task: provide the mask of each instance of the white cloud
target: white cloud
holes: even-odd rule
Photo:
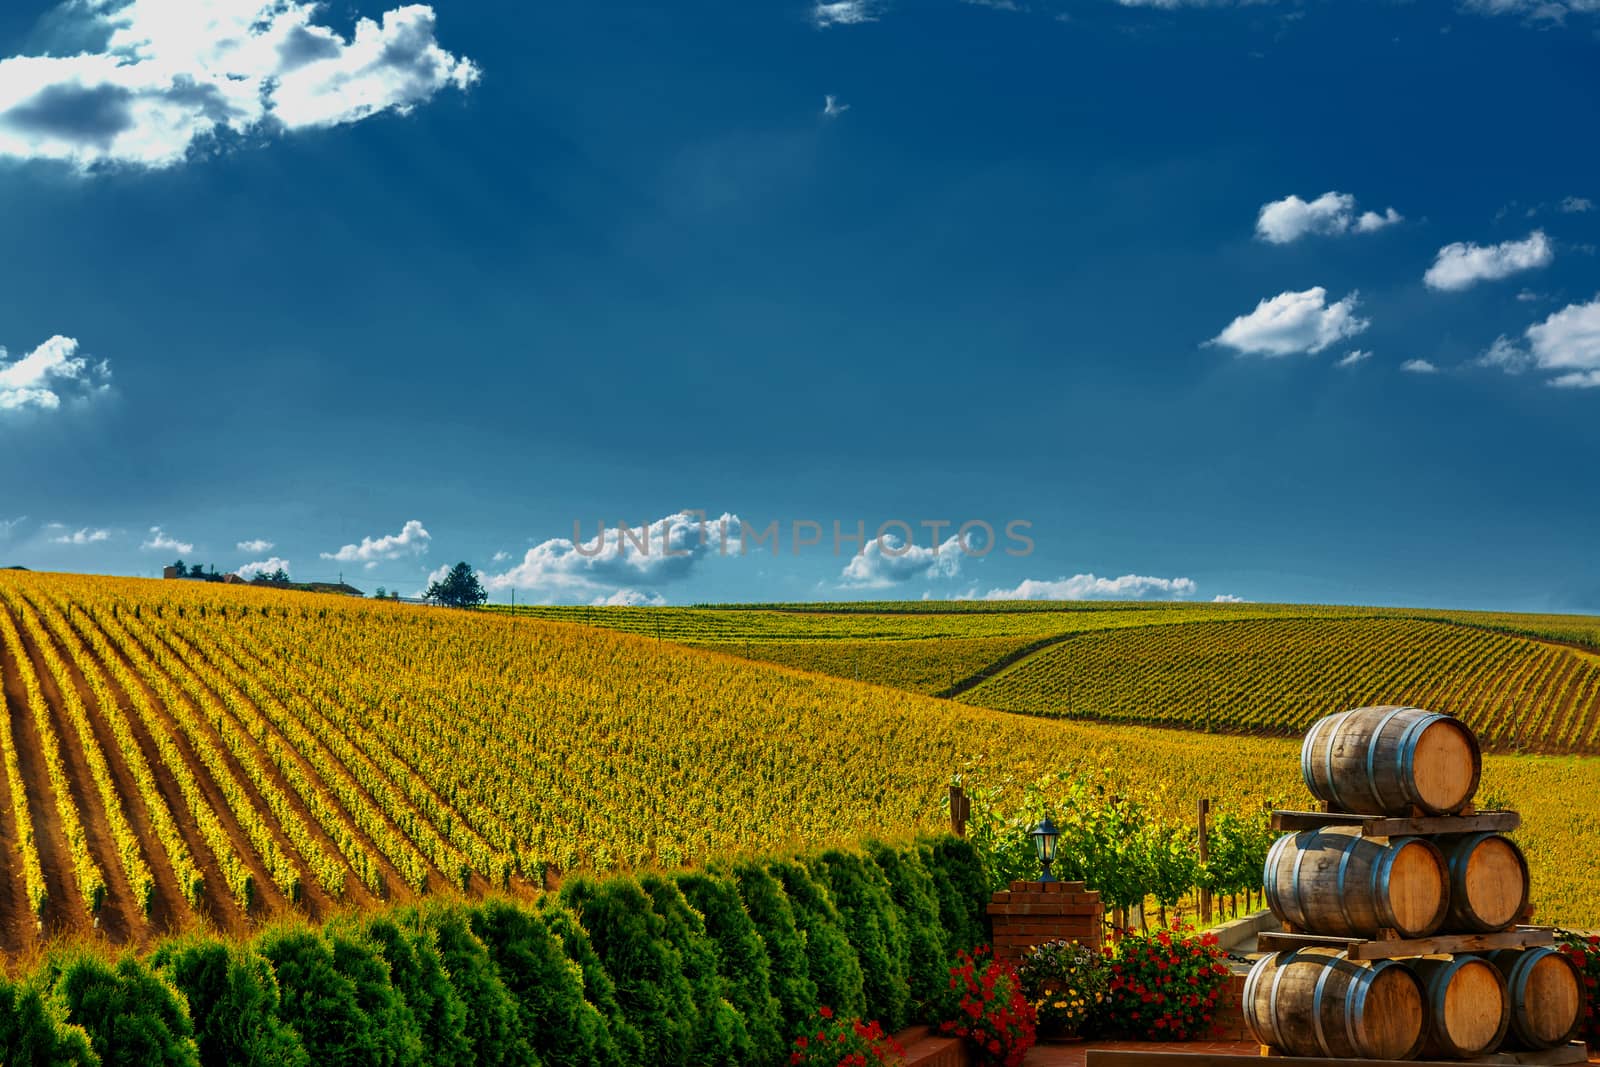
[[[982,597],[987,600],[1074,600],[1097,599],[1140,599],[1157,593],[1172,597],[1192,596],[1197,590],[1196,583],[1185,577],[1171,579],[1130,574],[1115,578],[1100,578],[1092,574],[1079,574],[1072,577],[1053,580],[1025,580],[1012,589],[992,589]]]
[[[503,550],[494,552],[492,558],[492,562],[498,563],[503,562],[511,558],[509,553]]]
[[[24,515],[14,519],[4,520],[0,520],[0,538],[9,538],[13,530],[18,526],[27,521],[28,516]]]
[[[1482,281],[1499,280],[1517,272],[1547,266],[1554,258],[1552,243],[1541,230],[1535,230],[1523,241],[1509,241],[1487,246],[1458,242],[1440,248],[1433,265],[1424,274],[1424,283],[1430,288],[1447,291],[1459,291]]]
[[[1275,297],[1261,300],[1252,313],[1235,318],[1210,344],[1218,344],[1235,349],[1239,353],[1277,357],[1300,353],[1317,353],[1343,339],[1357,335],[1368,328],[1370,321],[1355,315],[1359,295],[1354,292],[1334,304],[1326,304],[1326,289],[1318,286],[1302,292],[1286,291]]]
[[[421,555],[426,552],[431,541],[431,536],[418,519],[406,521],[400,533],[376,538],[364,537],[360,544],[347,544],[334,553],[324,552],[320,554],[322,559],[340,562],[359,562],[372,566],[379,562]]]
[[[1356,349],[1351,351],[1335,363],[1335,367],[1350,367],[1370,359],[1373,353],[1369,350]]]
[[[80,546],[104,542],[110,539],[110,531],[106,529],[86,528],[81,528],[76,531],[62,534],[51,538],[52,543],[66,545]]]
[[[522,560],[503,572],[484,576],[485,589],[499,591],[516,588],[548,601],[589,602],[638,585],[660,585],[687,577],[700,561],[714,555],[770,552],[770,541],[755,542],[763,531],[753,528],[746,533],[740,518],[730,513],[701,521],[697,514],[685,510],[637,527],[624,527],[608,523],[602,540],[591,535],[579,542],[566,538],[551,538],[527,550]]]
[[[238,551],[256,554],[272,550],[275,546],[273,542],[263,539],[252,539],[238,542],[235,547]]]
[[[950,578],[959,574],[963,550],[960,539],[952,535],[936,549],[930,545],[906,543],[904,539],[890,531],[867,542],[862,551],[855,555],[841,572],[841,586],[848,588],[885,588],[896,584],[918,579]],[[984,545],[974,538],[972,546],[982,551]]]
[[[1480,357],[1474,361],[1477,365],[1498,368],[1512,374],[1521,373],[1535,366],[1532,354],[1504,335],[1500,335]]]
[[[181,541],[165,533],[160,526],[152,526],[149,531],[149,538],[139,546],[144,550],[168,552],[175,552],[181,555],[192,554],[195,546],[191,543]]]
[[[1535,291],[1525,288],[1517,293],[1515,298],[1522,303],[1535,302],[1542,299],[1542,295]]]
[[[1426,375],[1438,373],[1438,367],[1429,361],[1422,359],[1411,359],[1402,363],[1400,368],[1403,372]]]
[[[1240,596],[1232,594],[1217,594],[1212,601],[1214,603],[1248,603],[1246,599]]]
[[[647,606],[663,606],[667,602],[660,594],[653,592],[642,592],[636,589],[624,588],[605,596],[598,596],[591,602],[591,606],[626,606],[630,607]]]
[[[361,17],[350,38],[314,21],[324,4],[311,0],[71,0],[58,10],[80,30],[105,36],[103,51],[55,56],[15,56],[0,60],[0,156],[61,161],[83,170],[107,163],[159,168],[182,162],[192,148],[216,135],[226,138],[352,123],[386,111],[404,114],[448,86],[465,89],[480,77],[476,65],[442,50],[435,38],[435,13],[428,5],[412,4],[383,12],[380,22]]]
[[[263,573],[274,573],[281,569],[287,573],[293,573],[290,561],[274,556],[267,559],[248,563],[236,569],[234,573],[248,581]]]
[[[1532,357],[1540,369],[1558,373],[1549,383],[1557,387],[1576,388],[1600,388],[1600,296],[1586,304],[1572,304],[1549,316],[1544,322],[1533,325],[1526,332]]]
[[[1594,209],[1594,202],[1584,197],[1570,196],[1563,199],[1557,207],[1564,213],[1585,213]]]
[[[817,2],[812,9],[812,20],[819,29],[839,25],[854,25],[876,21],[876,5],[866,0],[833,0],[833,2]]]
[[[69,400],[86,400],[109,389],[110,367],[107,360],[92,364],[84,357],[78,355],[79,341],[57,334],[20,359],[7,363],[7,350],[0,346],[0,413],[16,410],[57,410],[61,405],[64,397]]]
[[[1256,237],[1269,243],[1286,244],[1310,234],[1338,235],[1353,231],[1364,233],[1371,232],[1402,221],[1402,216],[1391,206],[1382,214],[1371,211],[1356,215],[1356,198],[1350,194],[1329,191],[1308,202],[1292,194],[1280,200],[1267,203],[1260,208],[1256,225]]]
[[[1464,6],[1467,10],[1484,15],[1520,15],[1537,24],[1561,24],[1568,13],[1589,13],[1600,12],[1600,3],[1595,0],[1465,0]]]
[[[823,115],[832,118],[836,118],[850,109],[851,105],[847,103],[841,103],[834,94],[826,94]]]

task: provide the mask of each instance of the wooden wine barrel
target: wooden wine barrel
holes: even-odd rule
[[[1319,719],[1308,732],[1302,745],[1302,774],[1310,792],[1337,811],[1360,814],[1406,816],[1415,805],[1431,815],[1456,814],[1471,801],[1480,780],[1481,756],[1475,735],[1458,719],[1410,707],[1386,706],[1351,710]]]
[[[1530,880],[1527,863],[1519,847],[1508,838],[1496,833],[1480,833],[1468,835],[1443,835],[1433,839],[1445,856],[1450,880],[1449,911],[1444,928],[1452,932],[1492,932],[1506,929],[1515,924],[1527,906]]]
[[[1426,1025],[1423,987],[1416,974],[1395,961],[1356,962],[1344,958],[1340,949],[1308,948],[1266,956],[1253,966],[1244,986],[1243,1007],[1247,1025],[1257,1040],[1289,1055],[1396,1060],[1413,1059],[1422,1047]]]
[[[1487,960],[1472,955],[1459,955],[1452,958],[1419,958],[1405,961],[1422,981],[1427,1005],[1427,1023],[1422,1050],[1423,1058],[1472,1058],[1493,1052],[1505,1036],[1509,1025],[1511,1008],[1506,981],[1499,970]]]
[[[1585,990],[1582,975],[1576,964],[1556,950],[1541,947],[1523,950],[1506,949],[1490,952],[1483,957],[1498,969],[1507,982],[1510,1007],[1510,1032],[1506,1042],[1509,1048],[1544,1049],[1563,1045],[1577,1037],[1585,1014]]]
[[[1355,937],[1376,937],[1381,929],[1389,928],[1408,938],[1427,937],[1439,929],[1448,911],[1448,875],[1443,855],[1431,841],[1420,837],[1382,839],[1362,837],[1356,828],[1328,827],[1281,836],[1269,851],[1263,872],[1267,905],[1279,919],[1316,934]]]

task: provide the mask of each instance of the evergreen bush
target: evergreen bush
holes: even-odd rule
[[[718,974],[723,997],[741,1014],[749,1038],[748,1049],[751,1063],[777,1063],[782,1059],[786,1045],[779,1002],[772,992],[771,971],[767,949],[740,897],[738,887],[732,877],[724,873],[699,871],[679,874],[675,880],[687,901],[703,918],[706,932],[718,949]]]
[[[740,863],[733,868],[738,893],[746,911],[764,946],[770,974],[771,989],[779,1005],[780,1017],[779,1033],[785,1039],[803,1032],[815,1007],[820,1003],[817,984],[810,978],[805,937],[797,926],[795,912],[780,883],[760,863]]]
[[[752,1061],[750,1039],[743,1017],[723,995],[723,985],[719,972],[718,946],[707,935],[702,916],[689,905],[674,880],[660,875],[645,875],[640,881],[664,927],[664,938],[678,951],[694,1002],[695,1026],[690,1060],[697,1064],[734,1066]]]
[[[280,1018],[280,987],[271,965],[248,945],[205,936],[189,935],[162,944],[151,957],[151,966],[185,997],[197,1040],[200,1062],[207,1067],[226,1067],[237,1064],[246,1067],[309,1067],[310,1060],[297,1033]]]
[[[826,883],[841,917],[846,935],[855,949],[861,965],[867,1008],[864,1017],[877,1019],[892,1032],[905,1026],[909,1020],[909,952],[904,923],[891,897],[888,881],[876,864],[859,854],[831,848],[810,865]]]
[[[526,1067],[539,1062],[521,1036],[518,1007],[504,985],[485,945],[473,932],[466,908],[453,904],[433,903],[406,916],[407,924],[432,934],[450,983],[465,1009],[464,1037],[471,1051],[471,1062],[486,1067]]]
[[[843,928],[843,922],[826,889],[815,880],[799,862],[779,861],[770,865],[769,871],[779,882],[792,907],[796,925],[805,940],[809,975],[816,987],[819,1004],[846,1018],[866,1015],[862,965]]]
[[[103,1067],[199,1067],[199,1053],[183,996],[153,973],[146,964],[127,954],[113,964],[89,950],[75,950],[49,959],[39,978],[51,989],[50,996],[66,1010],[66,1021],[82,1028]]]
[[[489,900],[475,907],[471,914],[472,928],[487,948],[503,984],[517,1004],[523,1040],[538,1052],[539,1060],[548,1065],[588,1065],[596,1062],[596,1049],[605,1043],[605,1024],[598,1010],[584,998],[583,969],[568,957],[562,945],[539,914],[505,900]]]

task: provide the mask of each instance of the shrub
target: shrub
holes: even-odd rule
[[[65,1009],[59,1004],[48,999],[34,986],[9,983],[0,977],[0,1062],[11,1067],[58,1067],[69,1064],[85,1067],[98,1067],[100,1061],[92,1049],[88,1034],[80,1027],[67,1022]]]
[[[1185,931],[1158,930],[1152,933],[1129,931],[1113,946],[1107,946],[1111,976],[1103,1014],[1104,1028],[1113,1035],[1156,1040],[1184,1041],[1212,1035],[1212,1014],[1228,972],[1214,934],[1207,933],[1197,937]]]
[[[1585,989],[1586,1012],[1579,1036],[1588,1043],[1592,1049],[1600,1045],[1600,935],[1583,936],[1564,932],[1560,937],[1559,951],[1573,961],[1579,968]]]
[[[877,1021],[865,1023],[858,1019],[838,1017],[828,1006],[821,1006],[810,1019],[805,1031],[795,1038],[789,1060],[791,1067],[866,1067],[871,1064],[899,1063],[905,1052],[893,1038],[886,1035]]]
[[[432,904],[423,910],[408,914],[407,923],[432,934],[451,985],[465,1008],[464,1034],[471,1049],[472,1062],[490,1067],[524,1067],[538,1061],[522,1038],[517,1005],[505,987],[483,942],[473,933],[466,911],[460,905]]]
[[[1035,1017],[1032,1005],[1023,993],[1019,976],[1011,964],[992,958],[986,945],[969,954],[963,949],[948,972],[947,989],[933,1007],[941,1031],[965,1038],[979,1063],[1019,1067],[1035,1039]]]
[[[584,998],[582,970],[566,953],[541,916],[504,900],[491,900],[471,911],[472,928],[487,948],[500,977],[518,1007],[522,1037],[546,1065],[594,1063],[597,1046],[601,1045],[604,1023],[597,1009]]]
[[[909,955],[904,926],[890,894],[887,881],[877,866],[858,854],[834,849],[823,853],[813,866],[826,882],[842,920],[847,937],[857,953],[861,966],[868,1014],[881,1019],[891,1030],[905,1026],[909,1018]]]
[[[1035,1008],[1038,1033],[1059,1036],[1074,1036],[1080,1033],[1104,1000],[1110,977],[1105,957],[1095,949],[1075,941],[1055,940],[1030,948],[1018,968],[1024,992]]]
[[[466,1007],[452,985],[438,949],[436,938],[431,931],[403,927],[391,917],[381,915],[366,919],[358,930],[378,951],[388,966],[390,980],[396,993],[410,1009],[415,1019],[424,1061],[432,1067],[469,1067],[474,1063],[472,1047],[466,1033]]]
[[[817,984],[810,977],[807,959],[807,942],[796,923],[795,912],[779,881],[758,863],[744,863],[733,867],[737,889],[745,910],[765,947],[765,954],[770,970],[771,989],[778,1003],[781,1016],[780,1035],[798,1034],[818,998]]]
[[[932,879],[939,903],[940,915],[950,951],[972,950],[989,940],[988,922],[984,908],[990,893],[990,881],[978,851],[967,839],[951,836],[941,836],[923,842],[920,848],[924,864]]]
[[[246,1065],[250,1067],[308,1067],[310,1061],[297,1033],[279,1018],[280,989],[271,965],[246,944],[192,935],[162,944],[151,957],[151,966],[185,996],[202,1065]]]
[[[924,1004],[936,996],[945,984],[948,958],[947,936],[941,922],[939,901],[933,881],[915,848],[900,850],[881,844],[872,844],[869,853],[887,881],[891,899],[902,917],[907,948],[908,974],[911,997],[916,1004]]]
[[[707,936],[702,916],[689,905],[675,881],[658,875],[648,875],[641,879],[641,884],[651,899],[653,908],[663,921],[666,940],[678,951],[694,1001],[696,1020],[691,1060],[698,1064],[741,1064],[751,1061],[751,1042],[743,1017],[723,995],[724,985],[720,977],[717,945]]]
[[[579,966],[583,977],[585,997],[597,1010],[607,1024],[595,1051],[595,1062],[602,1065],[642,1063],[642,1039],[638,1031],[627,1019],[616,997],[616,988],[577,917],[552,896],[540,899],[539,908],[552,932],[561,942],[568,957]]]
[[[695,1039],[696,1017],[692,992],[678,950],[665,939],[667,927],[636,880],[626,875],[599,881],[585,877],[569,878],[560,889],[560,900],[577,914],[606,970],[616,984],[618,1002],[642,1038],[642,1062],[653,1065],[686,1064]]]
[[[423,1062],[422,1040],[417,1019],[411,1008],[394,988],[389,967],[377,946],[356,934],[334,929],[325,934],[332,948],[335,968],[352,982],[358,1006],[371,1022],[373,1036],[372,1063],[389,1067],[409,1067]]]
[[[779,1003],[772,993],[770,968],[766,947],[743,903],[733,878],[721,873],[695,872],[677,875],[677,883],[687,901],[703,918],[706,932],[716,945],[721,994],[742,1017],[749,1037],[748,1057],[751,1062],[775,1063],[781,1058],[785,1045]]]
[[[809,976],[815,984],[818,998],[843,1016],[861,1016],[866,1011],[862,966],[844,930],[841,918],[826,889],[817,883],[803,867],[793,861],[778,861],[768,868],[782,887],[792,907],[795,922],[805,941]]]
[[[155,1067],[159,1065],[198,1067],[200,1061],[192,1025],[182,996],[135,957],[125,955],[114,964],[88,951],[70,953],[50,960],[39,978],[51,988],[51,995],[66,1011],[66,1021],[83,1028],[100,1063],[108,1067]]]
[[[363,1009],[356,982],[337,965],[331,945],[311,930],[298,927],[283,927],[266,932],[259,940],[256,948],[275,968],[281,992],[281,1017],[297,1031],[314,1064],[336,1066],[383,1063],[387,1042],[375,1031],[375,1023]]]

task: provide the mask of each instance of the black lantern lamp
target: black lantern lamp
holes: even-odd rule
[[[1041,864],[1043,871],[1040,881],[1045,883],[1058,881],[1051,873],[1051,867],[1055,859],[1057,841],[1060,834],[1047,814],[1031,833],[1034,843],[1037,856]]]

